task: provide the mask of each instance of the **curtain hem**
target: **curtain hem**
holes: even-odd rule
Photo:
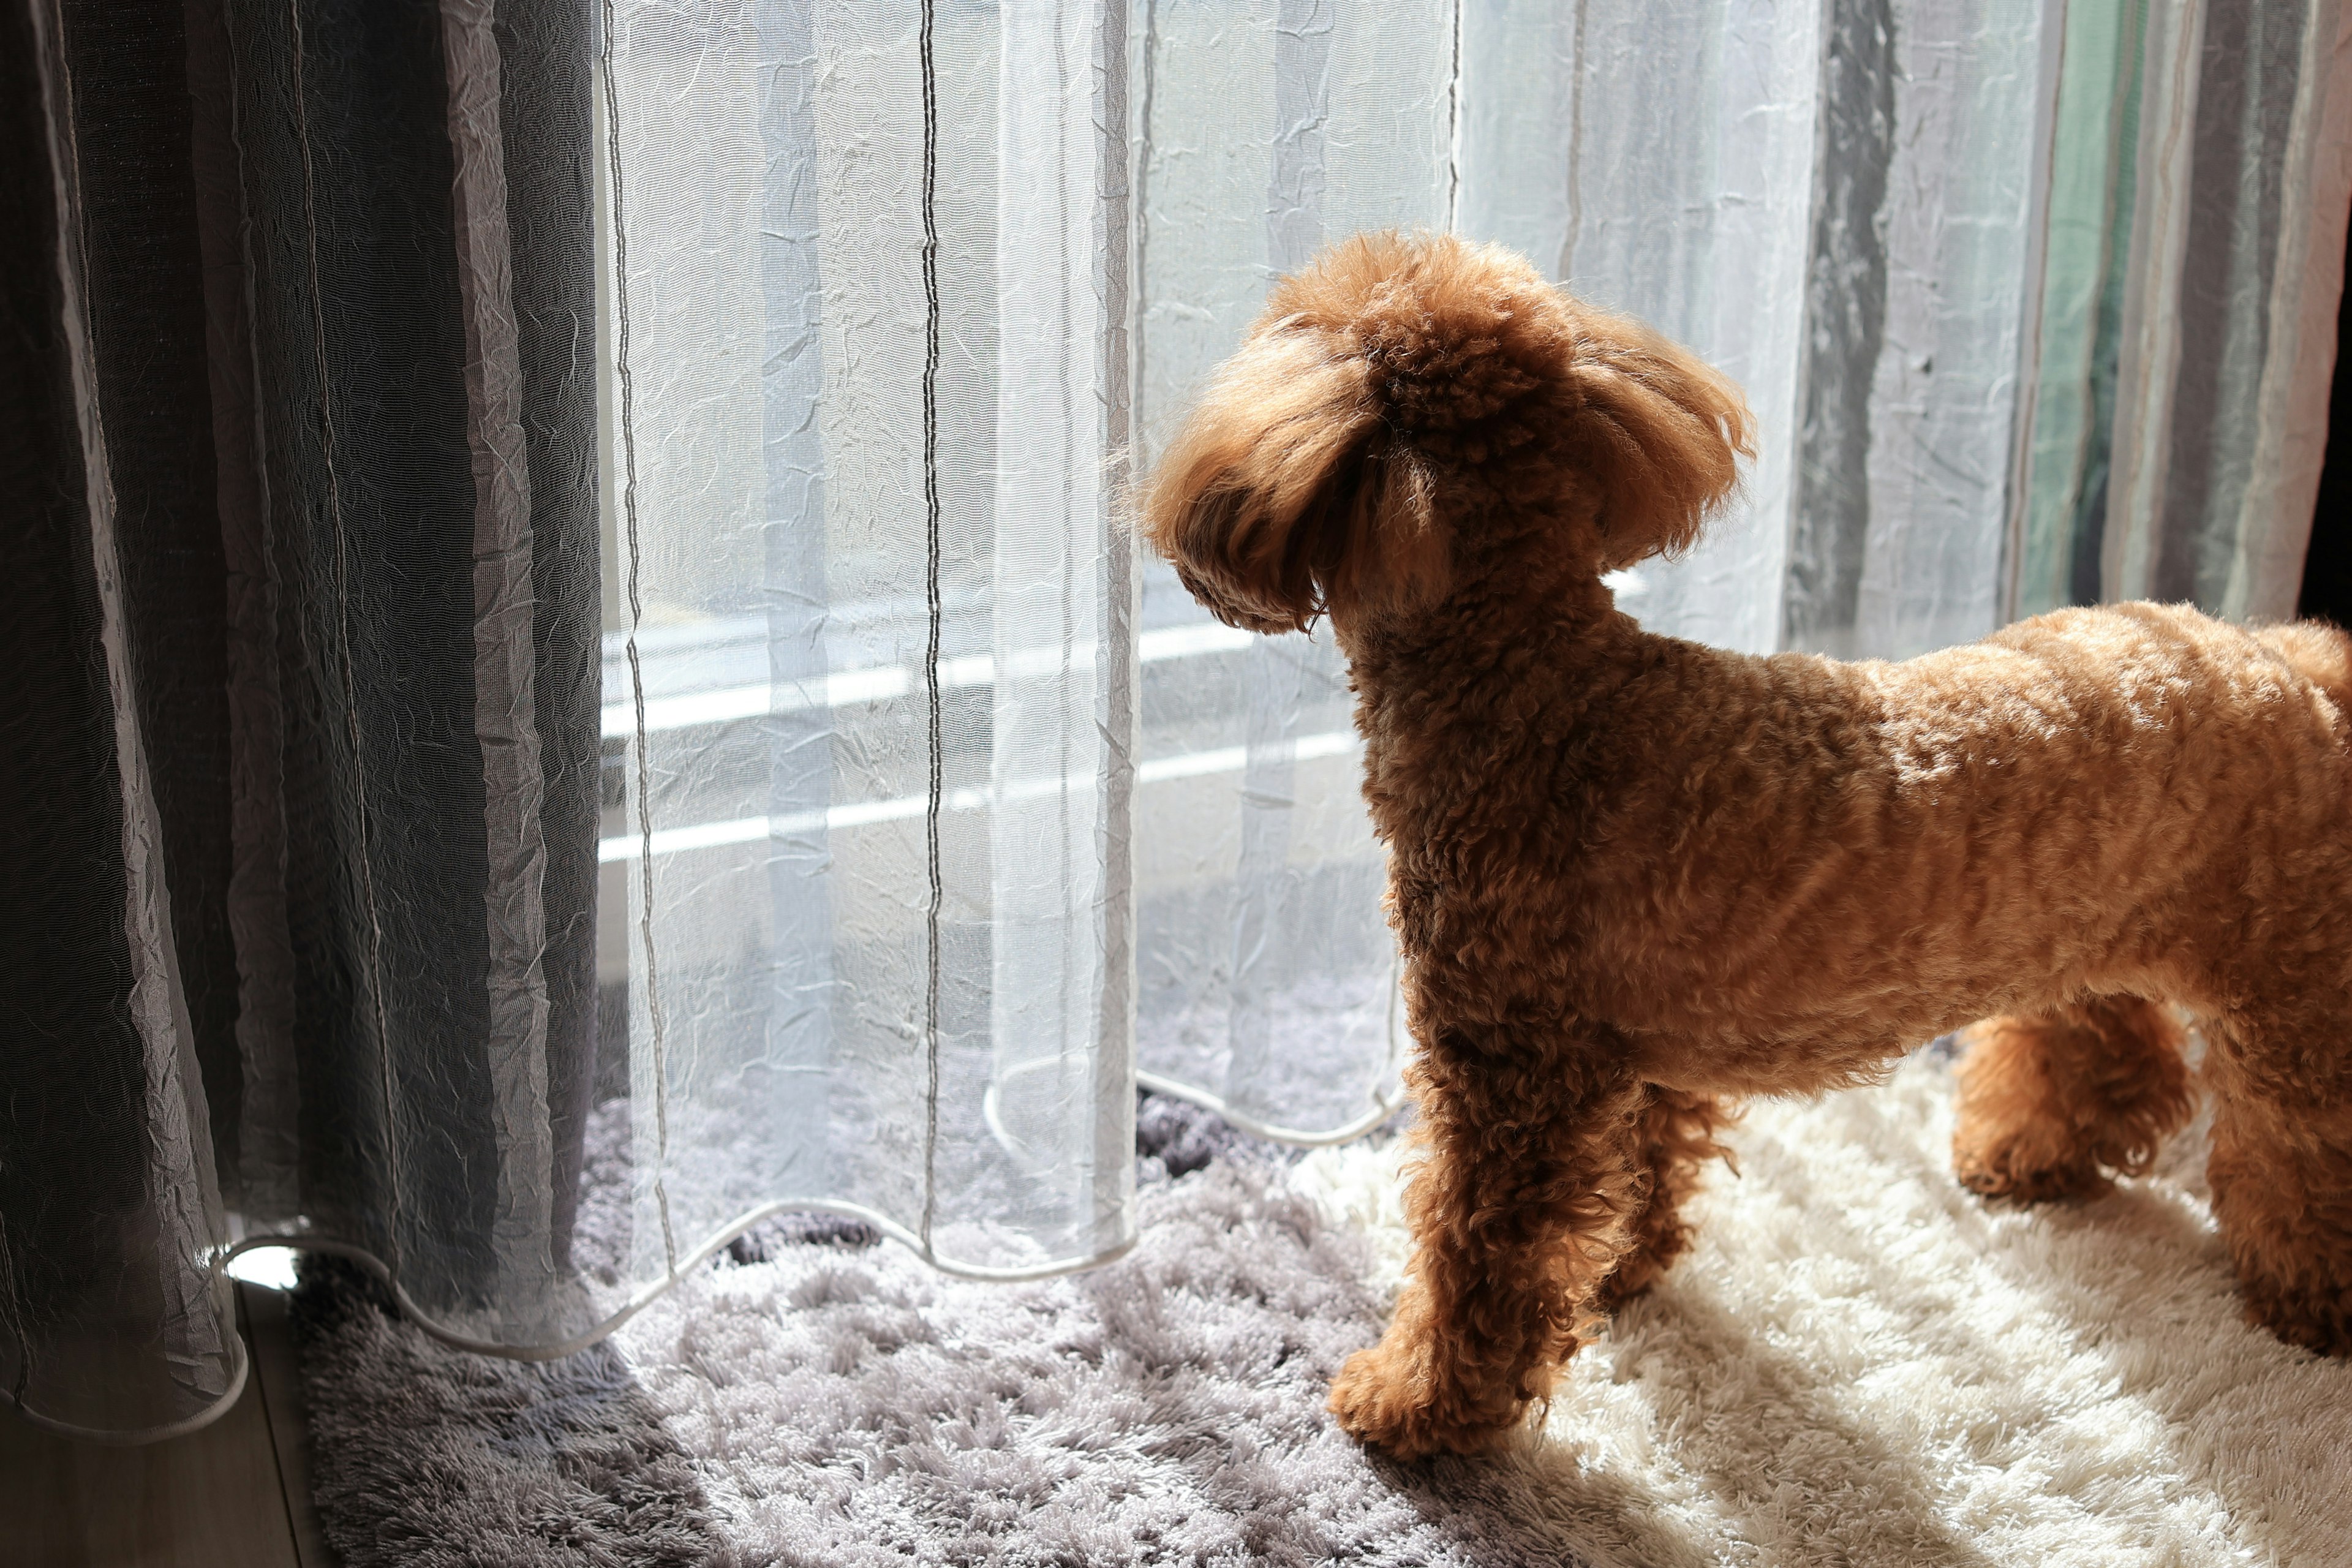
[[[1338,1128],[1325,1131],[1298,1130],[1265,1122],[1229,1107],[1224,1100],[1212,1092],[1139,1068],[1135,1076],[1139,1088],[1190,1102],[1213,1112],[1240,1131],[1273,1142],[1301,1147],[1325,1147],[1344,1144],[1370,1133],[1410,1103],[1406,1096],[1391,1088],[1375,1094],[1373,1109]]]
[[[759,1224],[782,1214],[819,1213],[863,1221],[941,1273],[963,1279],[998,1282],[1033,1281],[1080,1272],[1114,1262],[1134,1248],[1140,1233],[1130,1233],[1113,1247],[1079,1257],[1049,1260],[1031,1267],[1000,1268],[959,1261],[924,1247],[915,1230],[864,1205],[834,1200],[793,1199],[768,1203],[740,1214],[682,1258],[671,1276],[632,1295],[624,1306],[577,1336],[541,1344],[512,1344],[478,1338],[446,1326],[413,1300],[382,1259],[367,1247],[328,1238],[284,1234],[248,1237],[222,1255],[215,1269],[223,1271],[236,1256],[270,1247],[332,1255],[359,1264],[390,1290],[404,1317],[438,1342],[457,1349],[514,1361],[541,1362],[561,1359],[594,1346],[678,1285],[688,1273]],[[195,1429],[234,1403],[234,1394],[212,1414],[167,1432],[103,1439],[119,1442],[143,1442]]]
[[[231,1336],[233,1372],[227,1391],[198,1413],[165,1426],[127,1429],[88,1427],[39,1414],[11,1396],[0,1394],[0,1398],[21,1419],[37,1428],[66,1438],[113,1447],[136,1447],[188,1436],[211,1425],[235,1407],[246,1389],[251,1359],[244,1345],[242,1333]]]

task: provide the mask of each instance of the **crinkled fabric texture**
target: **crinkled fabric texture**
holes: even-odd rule
[[[1690,1254],[1570,1366],[1542,1431],[1494,1458],[1391,1467],[1337,1436],[1323,1410],[1324,1381],[1344,1353],[1372,1337],[1405,1259],[1395,1143],[1320,1151],[1287,1165],[1186,1109],[1148,1106],[1144,1241],[1126,1260],[1090,1274],[1011,1288],[953,1280],[853,1235],[762,1236],[757,1262],[715,1264],[623,1330],[609,1352],[529,1369],[444,1351],[340,1285],[339,1311],[303,1313],[322,1514],[351,1568],[394,1563],[1244,1563],[1748,1565],[2330,1564],[2352,1560],[2352,1369],[2287,1346],[2243,1322],[2203,1194],[2201,1135],[2179,1138],[2155,1172],[2093,1202],[2027,1211],[1985,1205],[1949,1176],[1948,1074],[1926,1052],[1882,1087],[1754,1109],[1734,1136],[1741,1173],[1711,1173]],[[1188,1176],[1162,1175],[1194,1138],[1223,1146]]]

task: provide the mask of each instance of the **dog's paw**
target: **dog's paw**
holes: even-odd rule
[[[1328,1405],[1342,1428],[1359,1440],[1401,1460],[1413,1460],[1436,1453],[1474,1454],[1497,1447],[1518,1426],[1525,1407],[1515,1405],[1507,1416],[1499,1410],[1473,1408],[1444,1391],[1425,1350],[1393,1351],[1386,1342],[1351,1356],[1332,1383]]]
[[[2096,1195],[2111,1185],[2095,1151],[2068,1146],[2068,1142],[2045,1127],[2000,1131],[1969,1126],[1964,1119],[1953,1140],[1953,1167],[1958,1181],[1979,1195],[2023,1205]]]

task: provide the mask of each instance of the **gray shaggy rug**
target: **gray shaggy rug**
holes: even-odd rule
[[[1256,1563],[1559,1564],[1560,1539],[1489,1467],[1446,1462],[1405,1472],[1367,1457],[1326,1419],[1323,1386],[1342,1358],[1377,1334],[1383,1312],[1366,1241],[1288,1185],[1288,1159],[1187,1105],[1154,1097],[1139,1112],[1143,1241],[1121,1262],[1082,1275],[1020,1286],[961,1282],[935,1273],[851,1222],[788,1219],[755,1233],[593,1351],[556,1363],[518,1364],[448,1350],[398,1318],[365,1275],[332,1260],[307,1259],[293,1309],[311,1414],[315,1493],[324,1529],[350,1568],[391,1564],[995,1564]]]
[[[1020,1287],[955,1282],[839,1222],[773,1226],[688,1281],[593,1353],[535,1368],[450,1352],[392,1317],[349,1272],[312,1268],[298,1298],[323,1522],[348,1564],[1039,1564],[1290,1563],[1688,1565],[2343,1565],[2352,1552],[2352,1363],[2319,1361],[2244,1322],[2203,1190],[2201,1135],[2184,1134],[2152,1172],[2093,1202],[2024,1211],[1985,1205],[1949,1176],[1949,1079],[1935,1053],[1921,1053],[1882,1085],[1806,1103],[1759,1103],[1735,1135],[1740,1174],[1717,1170],[1692,1208],[1698,1237],[1674,1272],[1569,1365],[1544,1426],[1494,1458],[1391,1467],[1339,1436],[1323,1413],[1324,1382],[1346,1353],[1373,1338],[1405,1258],[1397,1149],[1377,1141],[1287,1160],[1167,1100],[1142,1112],[1144,1239],[1126,1260],[1087,1275]]]

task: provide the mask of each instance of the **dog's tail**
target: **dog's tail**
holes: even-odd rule
[[[1456,569],[1507,541],[1488,535],[1532,524],[1554,530],[1559,547],[1591,554],[1594,571],[1687,546],[1737,483],[1738,458],[1752,452],[1745,402],[1728,380],[1647,329],[1570,300],[1510,252],[1447,237],[1408,238],[1386,232],[1346,240],[1276,288],[1242,349],[1223,366],[1158,468],[1141,500],[1142,530],[1202,601],[1228,623],[1266,632],[1302,629],[1319,613],[1408,612],[1443,595]],[[1471,480],[1502,504],[1475,537],[1461,536],[1456,491]]]

